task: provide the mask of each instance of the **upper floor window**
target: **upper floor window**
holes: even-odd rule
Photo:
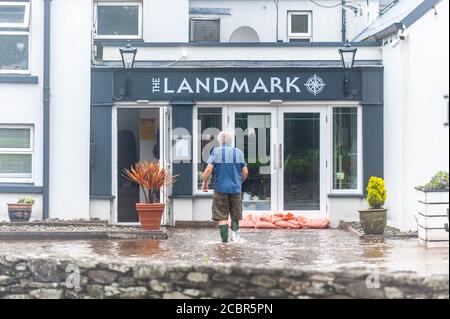
[[[301,41],[310,42],[312,39],[312,11],[288,11],[288,38],[290,42]]]
[[[30,2],[0,2],[0,73],[29,73],[29,32],[30,10]]]
[[[191,18],[190,35],[190,42],[220,42],[220,19],[196,18]]]
[[[96,12],[95,35],[97,39],[138,39],[142,38],[142,2],[97,2],[95,8]]]
[[[0,182],[32,182],[33,164],[33,126],[20,126],[0,125]]]

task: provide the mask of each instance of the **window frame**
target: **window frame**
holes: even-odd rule
[[[30,67],[31,59],[31,41],[30,32],[28,31],[2,31],[0,28],[0,36],[3,35],[24,35],[28,36],[28,51],[27,60],[28,68],[23,70],[7,69],[1,69],[0,67],[0,74],[31,74],[31,65]]]
[[[95,3],[94,10],[94,38],[102,40],[115,39],[123,40],[132,39],[138,40],[143,39],[143,1],[129,1],[131,2],[125,1],[116,2],[110,1],[100,1]],[[138,35],[99,35],[98,32],[99,23],[98,14],[98,6],[138,6],[139,10],[138,17]]]
[[[198,110],[202,108],[216,108],[221,110],[222,116],[222,130],[225,130],[227,127],[228,111],[226,105],[214,104],[199,104],[194,107],[193,114],[193,144],[193,157],[192,155],[193,163],[193,195],[212,195],[215,190],[209,189],[208,193],[204,193],[198,186],[198,164],[200,164],[201,158],[201,153],[199,159],[199,148],[201,144],[197,135],[199,127],[198,122]]]
[[[329,140],[328,147],[329,154],[328,157],[329,185],[329,194],[336,195],[362,195],[363,193],[363,134],[362,111],[362,107],[359,103],[358,105],[334,105],[330,107],[327,118],[329,130],[328,136]],[[357,146],[358,150],[357,159],[357,187],[354,189],[335,189],[333,181],[334,167],[334,116],[333,118],[335,108],[356,108],[357,112]]]
[[[19,7],[20,6],[24,6],[25,8],[24,15],[24,19],[22,23],[1,23],[0,21],[0,28],[16,28],[25,29],[29,28],[30,20],[30,11],[31,5],[30,7],[30,2],[13,2],[10,1],[6,2],[0,2],[0,7],[5,6],[15,6]]]
[[[287,12],[287,35],[288,41],[292,39],[303,39],[312,41],[313,34],[312,29],[313,25],[312,21],[313,17],[313,13],[312,11],[302,10],[291,10]],[[308,16],[308,32],[306,33],[293,33],[292,30],[292,16],[294,16],[295,15],[304,15]]]
[[[222,42],[221,35],[222,28],[221,27],[221,19],[216,17],[190,17],[189,20],[189,42],[192,43],[218,43]],[[193,21],[215,21],[219,23],[219,27],[218,36],[219,40],[217,41],[208,41],[204,40],[200,41],[194,41],[193,38],[193,29],[192,25]]]
[[[34,183],[34,125],[20,125],[0,124],[0,129],[28,129],[30,136],[30,147],[25,149],[26,148],[0,148],[0,154],[6,154],[31,155],[31,177],[24,177],[23,174],[0,174],[0,183]]]

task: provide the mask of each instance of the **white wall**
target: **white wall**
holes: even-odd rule
[[[43,143],[42,82],[43,69],[42,65],[43,57],[43,5],[44,1],[32,1],[30,16],[30,75],[38,76],[39,84],[16,84],[0,83],[0,124],[25,124],[34,126],[33,180],[35,186],[42,186],[43,180],[43,166],[42,157]],[[32,219],[39,219],[42,215],[41,195],[15,194],[0,194],[0,220],[8,220],[7,209],[6,203],[16,203],[19,197],[31,197],[36,199],[36,203],[33,209]]]
[[[449,28],[448,1],[442,1],[436,7],[438,15],[432,10],[409,28],[408,32],[409,36],[395,49],[384,49],[385,75],[385,135],[386,139],[385,152],[386,181],[388,189],[388,205],[391,209],[390,216],[394,225],[403,229],[416,229],[414,214],[416,213],[416,198],[415,187],[427,183],[431,177],[439,170],[449,171],[449,129],[443,125],[445,120],[443,96],[449,93],[449,39]]]
[[[16,203],[18,199],[22,197],[31,198],[35,199],[35,203],[32,209],[32,213],[30,221],[38,220],[42,220],[42,195],[32,194],[4,194],[0,193],[0,222],[9,222],[9,219],[7,205],[9,203]]]
[[[328,206],[330,222],[330,226],[334,228],[339,225],[340,221],[351,222],[359,220],[359,210],[367,208],[367,203],[365,199],[351,198],[330,198],[328,201]]]
[[[404,131],[404,118],[403,116],[405,107],[403,86],[407,79],[407,68],[403,66],[402,53],[404,47],[400,46],[395,48],[385,47],[383,51],[385,96],[384,115],[384,137],[384,149],[385,159],[384,163],[385,173],[385,184],[388,194],[388,199],[386,205],[389,209],[388,217],[389,224],[397,226],[401,225],[404,197],[403,193],[404,185],[403,177],[405,173],[404,158],[404,150],[403,145],[405,136]]]
[[[221,15],[208,17],[221,18],[221,42],[229,42],[232,33],[238,28],[242,26],[248,26],[254,29],[258,33],[261,42],[274,42],[277,40],[276,31],[277,22],[276,7],[273,0],[220,0],[216,1],[206,0],[190,0],[190,6],[197,8],[226,8],[231,9],[231,16]],[[341,28],[342,24],[342,7],[326,8],[319,6],[308,0],[280,0],[278,22],[278,40],[287,41],[287,12],[297,10],[312,11],[312,33],[312,41],[319,42],[340,42],[342,38]],[[349,11],[347,15],[347,28],[349,33],[348,38],[350,39],[376,18],[378,11],[378,0],[370,0],[368,8],[366,4],[366,0],[355,0],[354,2],[360,4],[363,9],[363,16],[359,16],[355,17],[352,11]],[[337,1],[330,3],[317,1],[320,3],[327,6],[338,3]],[[195,14],[190,17],[196,17]]]
[[[346,11],[346,36],[348,40],[353,39],[369,25],[377,19],[379,15],[379,0],[369,0],[367,5],[367,0],[353,0],[352,2],[360,6],[361,10],[356,15],[352,10],[348,9]]]
[[[143,31],[144,41],[149,42],[189,42],[189,0],[143,0],[144,19],[143,20]]]
[[[90,67],[92,0],[58,0],[51,3],[52,8],[51,63],[51,100],[50,143],[50,218],[72,219],[79,218],[89,218],[89,175],[90,121]]]
[[[112,205],[112,201],[110,200],[97,199],[93,200],[90,200],[90,218],[98,219],[103,221],[107,221],[112,223],[116,222],[112,219],[112,211],[111,213]]]

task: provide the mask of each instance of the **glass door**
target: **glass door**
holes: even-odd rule
[[[326,177],[325,127],[326,115],[323,110],[315,108],[308,109],[304,107],[298,108],[284,107],[279,110],[278,118],[279,140],[278,161],[277,165],[278,175],[278,212],[291,212],[297,215],[319,217],[326,215],[325,191]]]
[[[261,213],[266,212],[271,213],[277,210],[277,178],[275,162],[275,149],[277,137],[277,118],[276,109],[272,108],[257,108],[248,107],[244,108],[231,108],[228,119],[230,128],[235,136],[235,146],[243,151],[249,170],[249,177],[243,186],[243,207],[245,212]]]

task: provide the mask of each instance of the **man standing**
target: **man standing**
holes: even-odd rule
[[[231,134],[226,132],[221,132],[218,136],[219,147],[215,148],[212,152],[208,161],[208,165],[203,175],[203,179],[202,192],[208,192],[208,182],[211,175],[214,174],[215,187],[213,199],[212,216],[213,220],[218,221],[220,229],[220,233],[223,243],[228,243],[228,221],[230,215],[231,217],[231,226],[232,234],[231,238],[232,242],[240,242],[242,241],[238,234],[239,226],[239,222],[242,218],[242,185],[248,177],[248,171],[243,152],[232,146],[232,142],[233,138]]]

